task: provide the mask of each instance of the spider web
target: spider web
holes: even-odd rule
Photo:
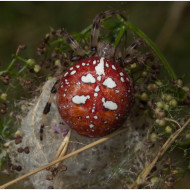
[[[48,171],[44,170],[30,177],[31,184],[36,188],[46,188],[53,184],[54,188],[119,188],[128,187],[124,179],[126,178],[131,182],[135,179],[139,172],[144,168],[146,163],[152,155],[152,151],[145,151],[146,149],[144,142],[147,138],[148,131],[144,130],[143,125],[151,125],[151,121],[149,121],[144,116],[140,119],[136,120],[133,114],[131,115],[123,126],[129,129],[126,133],[117,136],[102,144],[85,151],[64,161],[63,164],[67,166],[67,171],[61,172],[54,178],[53,182],[46,180],[47,175],[49,174]],[[44,140],[41,142],[39,138],[39,129],[43,111],[43,109],[49,97],[50,90],[56,79],[47,81],[43,88],[42,93],[39,98],[34,101],[34,105],[22,122],[21,128],[23,139],[22,144],[17,145],[13,144],[10,150],[10,156],[12,163],[19,164],[23,166],[22,174],[26,173],[46,164],[49,162],[53,161],[56,152],[63,140],[63,138],[61,134],[54,133],[55,125],[59,125],[62,121],[57,110],[55,102],[53,102],[50,112],[47,117],[47,122],[48,126],[45,127],[44,134]],[[84,137],[79,135],[73,130],[69,145],[68,153],[94,141],[98,139]],[[23,147],[28,145],[30,149],[30,154],[20,154],[16,151],[18,147]]]

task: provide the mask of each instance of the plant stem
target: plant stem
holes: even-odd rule
[[[8,73],[10,71],[14,64],[16,60],[15,57],[11,62],[6,70],[2,71],[0,71],[0,75],[2,75],[4,73]]]
[[[161,148],[159,148],[157,153],[155,157],[151,163],[150,162],[146,168],[144,168],[144,169],[139,175],[135,182],[130,186],[130,189],[136,189],[142,184],[146,181],[147,177],[150,173],[153,167],[155,166],[159,159],[161,159],[161,158],[165,153],[168,149],[175,141],[179,136],[186,128],[190,123],[190,117],[182,127],[181,127],[170,136]],[[176,123],[175,121],[174,123]]]
[[[11,70],[14,65],[14,63],[18,60],[25,63],[26,65],[23,66],[18,73],[19,74],[23,71],[28,67],[27,62],[26,60],[19,56],[13,56],[13,58],[11,62],[7,68],[6,70],[2,71],[0,71],[0,75],[4,74],[2,73],[7,73]]]
[[[144,33],[138,28],[136,26],[129,22],[126,23],[128,28],[132,30],[139,36],[145,40],[146,42],[153,50],[160,59],[168,72],[171,78],[175,79],[176,80],[177,78],[173,70],[170,66],[166,59],[158,48],[152,40]]]
[[[118,45],[122,37],[126,30],[126,27],[124,26],[123,25],[120,29],[120,31],[115,41],[114,45],[115,49]]]
[[[128,21],[126,21],[119,15],[117,15],[117,18],[123,23],[125,27],[130,29],[134,32],[140,37],[146,41],[146,42],[152,49],[159,58],[163,64],[171,78],[175,79],[176,80],[177,78],[175,73],[169,64],[166,59],[158,48],[152,40],[143,32],[137,27]]]
[[[18,75],[22,73],[28,66],[29,65],[27,65],[23,66],[18,72]]]
[[[86,34],[87,32],[91,30],[92,26],[93,25],[90,25],[83,30],[81,32],[82,35]]]

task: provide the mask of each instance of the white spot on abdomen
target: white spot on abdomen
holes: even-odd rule
[[[116,68],[113,64],[112,67],[112,69],[116,70]]]
[[[67,71],[64,75],[65,78],[68,74],[68,73]]]
[[[79,86],[82,84],[79,82],[77,82],[76,85]]]
[[[76,72],[76,70],[75,70],[70,73],[72,75],[74,75]]]
[[[97,79],[99,81],[101,81],[101,76],[98,76]]]
[[[104,68],[104,58],[102,58],[101,57],[100,62],[95,68],[97,76],[98,75],[105,75]]]
[[[81,96],[77,95],[72,98],[73,103],[78,104],[85,104],[87,99],[90,99],[90,96],[89,95],[85,96],[83,95]]]
[[[102,98],[103,105],[106,109],[113,110],[117,110],[118,107],[117,104],[112,101],[105,101],[105,98]]]
[[[125,82],[123,77],[122,77],[119,79],[123,82]]]
[[[116,85],[115,81],[111,80],[113,79],[109,77],[103,82],[103,85],[107,87],[108,88],[112,88],[116,87]]]
[[[92,128],[95,126],[92,124],[90,124],[89,127]]]
[[[95,79],[91,74],[87,74],[86,76],[82,76],[81,78],[82,82],[87,83],[95,83],[96,80]]]
[[[97,97],[98,95],[98,93],[94,93],[94,97]]]
[[[98,85],[95,89],[95,93],[96,92],[100,91],[100,89]]]

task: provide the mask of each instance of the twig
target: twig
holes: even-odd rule
[[[64,154],[66,154],[69,143],[69,142],[71,135],[72,130],[69,130],[63,141],[58,150],[56,153],[54,160],[56,160],[64,156],[66,155]],[[59,163],[58,164],[57,162],[56,167],[58,167]]]
[[[146,181],[147,177],[150,173],[152,169],[160,158],[161,158],[171,145],[181,133],[188,125],[190,122],[190,117],[185,124],[175,132],[171,135],[161,148],[159,149],[157,154],[153,161],[142,171],[136,180],[130,187],[130,189],[136,189],[138,188],[140,184],[142,184]]]
[[[169,118],[164,118],[165,120],[170,121],[178,125],[179,128],[181,128],[181,126],[176,120]]]
[[[119,130],[111,134],[106,136],[107,137],[103,137],[100,139],[81,148],[71,153],[70,153],[65,156],[51,162],[45,165],[30,172],[11,181],[1,186],[0,185],[0,189],[3,189],[24,179],[37,173],[40,172],[40,171],[45,169],[62,161],[73,156],[78,154],[79,153],[84,151],[95,146],[104,142],[116,136],[117,135],[121,134],[128,130],[128,128],[124,128],[126,129]]]

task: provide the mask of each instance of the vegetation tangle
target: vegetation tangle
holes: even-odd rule
[[[163,187],[159,184],[164,184],[168,187],[172,187],[190,168],[190,163],[188,163],[188,159],[190,152],[188,148],[190,144],[189,115],[190,93],[189,88],[183,84],[183,79],[177,77],[165,58],[156,46],[141,30],[118,14],[102,19],[101,24],[100,40],[113,45],[114,48],[119,48],[122,52],[126,52],[127,47],[135,40],[139,40],[143,43],[139,48],[134,50],[134,56],[129,58],[127,63],[123,67],[133,81],[134,95],[134,99],[133,108],[131,112],[131,117],[135,116],[140,118],[139,113],[152,121],[152,126],[141,126],[147,129],[146,139],[143,143],[147,146],[148,151],[152,151],[155,153],[141,172],[136,173],[136,179],[130,179],[124,176],[123,187],[129,187],[133,188],[144,187]],[[0,112],[1,116],[0,125],[0,168],[3,168],[3,164],[9,162],[9,144],[13,141],[18,144],[22,142],[22,135],[19,129],[24,113],[28,111],[23,101],[29,100],[39,95],[41,84],[49,80],[62,74],[67,68],[76,63],[77,57],[62,34],[62,30],[56,30],[52,29],[49,33],[45,35],[37,49],[37,55],[33,58],[25,58],[25,52],[26,46],[20,44],[11,61],[7,68],[2,69],[0,72],[1,85],[0,90]],[[80,32],[71,35],[80,45],[89,57],[91,53],[89,49],[90,33],[93,26],[90,25]],[[22,171],[22,166],[9,164],[9,173]],[[180,157],[181,161],[174,162],[172,158],[179,148],[184,155]],[[24,147],[15,151],[28,154],[30,153],[30,147]],[[12,92],[16,90],[20,91],[16,95]],[[164,182],[161,183],[159,177],[161,175]],[[182,164],[182,161],[186,161],[186,165]],[[64,159],[60,158],[59,162]],[[125,186],[127,182],[128,186]]]

